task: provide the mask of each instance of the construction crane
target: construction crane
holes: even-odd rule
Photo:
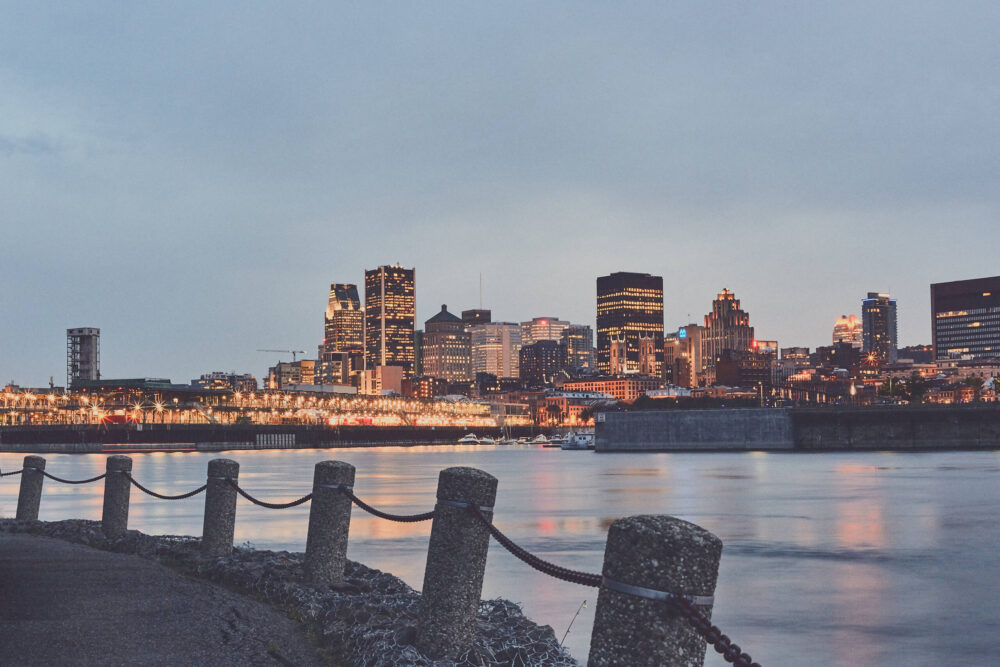
[[[260,352],[281,353],[291,353],[293,356],[293,362],[297,361],[297,354],[305,354],[305,351],[297,350],[289,350],[267,349],[257,349],[256,351]]]

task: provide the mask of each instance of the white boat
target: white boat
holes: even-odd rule
[[[565,450],[584,450],[593,448],[594,438],[594,434],[590,433],[576,433],[570,432],[567,436],[566,440],[560,447]]]
[[[543,445],[550,444],[550,439],[543,434],[539,434],[539,435],[535,437],[528,441],[528,444]]]
[[[483,445],[491,445],[495,444],[495,443],[494,439],[488,436],[487,436],[480,439],[478,444]]]
[[[480,442],[478,438],[474,434],[470,433],[458,440],[458,444],[479,444]]]
[[[563,445],[568,439],[568,435],[561,435],[557,434],[550,437],[549,440],[550,443],[556,445]]]

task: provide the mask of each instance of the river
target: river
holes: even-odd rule
[[[523,547],[561,566],[600,573],[607,526],[618,516],[666,512],[700,525],[722,538],[724,547],[713,620],[762,665],[996,665],[1000,639],[1000,452],[887,453],[692,453],[614,454],[515,447],[429,446],[405,448],[240,451],[227,454],[241,463],[240,484],[256,496],[273,501],[292,500],[310,491],[313,463],[326,459],[340,459],[357,466],[356,494],[390,513],[416,513],[433,507],[438,470],[453,465],[475,466],[499,478],[495,524]],[[483,595],[517,600],[534,621],[552,626],[560,638],[583,601],[587,602],[564,642],[577,658],[586,659],[597,591],[548,578],[528,568],[493,542],[490,549]],[[430,523],[402,524],[376,519],[354,508],[348,557],[396,574],[418,590],[421,585]],[[304,550],[309,504],[277,512],[238,502],[236,541],[261,548]],[[204,453],[134,454],[134,476],[145,485],[162,493],[180,493],[204,483],[207,460],[220,455]],[[204,497],[172,502],[154,500],[133,489],[129,526],[148,533],[200,535]],[[45,480],[40,519],[101,518],[102,485],[68,486]],[[68,478],[84,478],[104,472],[104,455],[46,455],[48,472]],[[17,476],[0,479],[0,516],[12,516],[16,504]],[[20,468],[21,454],[0,454],[0,470]],[[712,653],[707,665],[727,664]]]

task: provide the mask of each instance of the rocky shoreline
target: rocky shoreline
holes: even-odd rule
[[[280,608],[306,625],[319,648],[328,655],[333,664],[375,666],[413,665],[426,667],[524,665],[574,666],[579,664],[559,645],[551,626],[539,626],[525,616],[517,604],[503,599],[483,600],[479,607],[474,647],[454,660],[434,660],[422,655],[413,645],[420,605],[420,594],[393,575],[348,560],[344,585],[334,590],[318,590],[303,582],[301,553],[236,547],[230,556],[207,559],[201,558],[199,538],[180,536],[150,536],[131,529],[123,538],[111,540],[104,536],[100,522],[80,520],[49,522],[7,520],[0,520],[0,531],[32,534],[61,539],[116,553],[131,554],[158,562],[180,572],[216,582]]]

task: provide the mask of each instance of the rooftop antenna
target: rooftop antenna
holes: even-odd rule
[[[480,272],[479,277],[479,301],[480,309],[484,308],[483,307],[482,292],[482,272]]]

